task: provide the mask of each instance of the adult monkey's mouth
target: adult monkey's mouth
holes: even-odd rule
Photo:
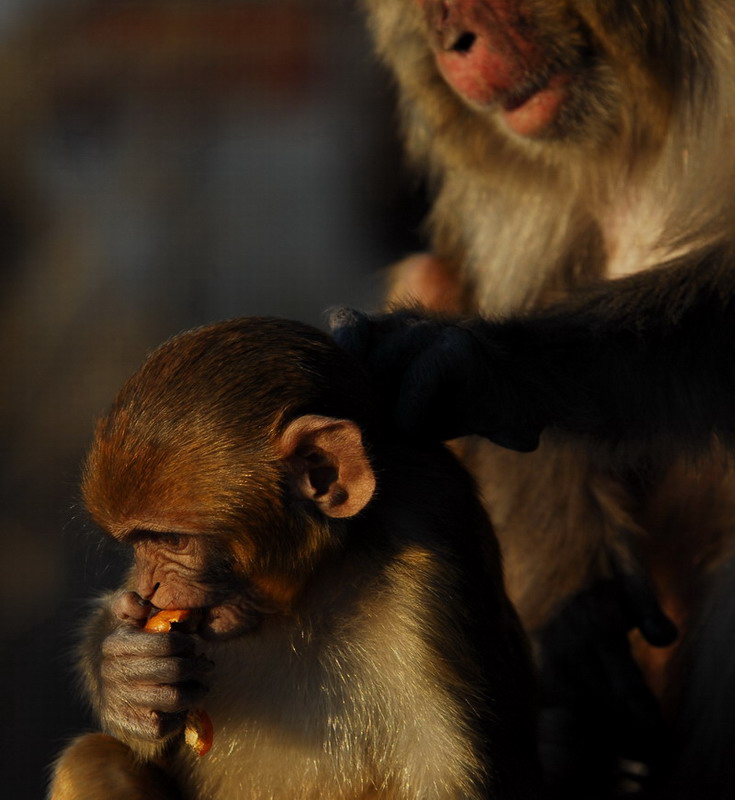
[[[541,88],[535,88],[523,94],[517,99],[511,98],[507,101],[501,101],[501,114],[508,126],[517,134],[527,136],[533,136],[542,132],[554,122],[565,103],[568,96],[568,88],[572,77],[567,73],[560,73],[552,76]]]
[[[424,12],[431,32],[433,50],[438,68],[450,87],[461,97],[473,105],[483,107],[497,107],[509,128],[519,135],[533,136],[541,133],[552,124],[567,100],[571,73],[551,66],[545,48],[541,47],[533,23],[525,17],[515,4],[505,0],[417,0]]]

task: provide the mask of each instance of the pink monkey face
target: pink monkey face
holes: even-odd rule
[[[533,18],[516,2],[509,0],[416,0],[426,16],[437,66],[449,86],[461,97],[474,106],[496,106],[509,128],[519,135],[530,136],[541,134],[555,119],[566,100],[570,74],[555,65],[552,55],[544,45]]]

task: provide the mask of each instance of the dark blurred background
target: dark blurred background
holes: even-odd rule
[[[0,562],[0,796],[13,800],[43,798],[51,760],[69,736],[93,726],[74,688],[71,651],[86,600],[119,580],[126,554],[110,549],[78,505],[78,468],[96,419],[146,352],[172,333],[210,320],[248,314],[288,316],[324,326],[323,311],[333,305],[377,306],[381,292],[381,268],[420,244],[417,232],[423,204],[401,164],[390,83],[372,56],[356,0],[97,0],[2,0],[0,7],[0,378],[1,557]]]

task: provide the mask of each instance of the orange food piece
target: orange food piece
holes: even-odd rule
[[[191,611],[187,609],[163,609],[150,617],[144,626],[144,630],[150,632],[160,632],[158,633],[170,632],[172,624],[182,622],[188,619],[191,615]]]
[[[203,756],[212,748],[214,733],[213,725],[208,714],[203,709],[191,709],[187,715],[185,730],[185,741],[194,751],[199,756]],[[146,632],[165,633],[170,632],[173,624],[185,621],[191,616],[191,611],[187,609],[164,609],[151,616],[143,627]]]
[[[199,756],[205,755],[211,748],[213,744],[214,732],[213,725],[209,716],[203,709],[192,709],[187,716],[185,731],[185,741],[195,752]]]

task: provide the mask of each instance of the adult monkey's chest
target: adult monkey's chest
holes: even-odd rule
[[[529,454],[511,452],[476,436],[461,442],[459,449],[467,465],[476,478],[499,537],[503,554],[507,589],[528,631],[540,629],[567,600],[595,580],[610,577],[615,568],[611,554],[619,546],[631,546],[649,578],[663,610],[681,631],[677,644],[666,648],[651,647],[637,631],[631,634],[634,655],[655,693],[664,692],[666,665],[700,611],[704,582],[709,574],[732,553],[735,537],[735,471],[717,447],[694,462],[683,457],[647,474],[631,471],[628,478],[616,473],[577,443],[552,442],[545,436],[538,450]]]

